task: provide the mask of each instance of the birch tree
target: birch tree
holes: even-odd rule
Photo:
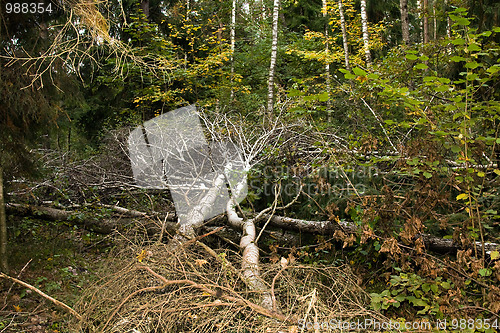
[[[231,22],[230,40],[231,54],[230,58],[231,66],[230,71],[231,79],[230,77],[231,83],[230,100],[233,101],[234,97],[234,89],[233,85],[234,75],[234,62],[235,40],[235,36],[236,14],[236,0],[232,0]]]
[[[325,66],[326,84],[326,89],[329,96],[330,94],[330,71],[329,48],[329,34],[328,9],[327,0],[323,0],[323,15],[327,20],[326,19],[325,30],[325,56],[326,62]],[[331,119],[330,112],[330,98],[328,98],[327,103],[327,107],[326,111],[328,115],[328,121],[332,120]]]
[[[409,45],[410,38],[409,33],[409,26],[408,5],[408,0],[400,0],[401,23],[402,31],[402,36],[403,40],[406,45]]]
[[[368,26],[367,17],[366,4],[366,0],[361,0],[361,20],[362,24],[363,40],[365,56],[366,64],[368,66],[370,66],[372,61],[371,60],[371,56],[369,48],[369,41]]]
[[[278,32],[278,22],[279,14],[280,0],[274,0],[273,12],[272,31],[272,40],[271,57],[269,73],[268,82],[268,88],[267,111],[270,115],[273,111],[274,97],[274,83],[275,69],[277,54]]]
[[[342,0],[338,0],[339,13],[342,33],[343,43],[343,47],[345,60],[345,64],[346,70],[350,71],[349,55],[348,44],[348,40],[346,28],[346,23],[343,8]]]

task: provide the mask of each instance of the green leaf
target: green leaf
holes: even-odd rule
[[[481,171],[478,171],[477,174],[477,176],[483,178],[481,177],[485,177],[485,173]]]
[[[462,38],[456,38],[458,39],[454,39],[452,42],[452,44],[457,45],[463,45],[465,44],[465,40]]]
[[[354,75],[355,74],[359,76],[366,76],[367,74],[367,72],[362,69],[358,67],[357,67],[353,68]]]
[[[478,67],[480,64],[474,61],[473,62],[469,62],[465,64],[465,67],[470,69],[474,69]]]
[[[292,97],[301,96],[305,94],[299,90],[294,89],[290,89],[288,93],[288,97]]]
[[[451,288],[451,284],[450,283],[445,281],[446,282],[442,282],[441,285],[443,288],[447,290]]]
[[[493,172],[498,175],[500,175],[500,170],[498,169],[494,169]]]
[[[417,60],[418,58],[418,56],[414,54],[406,54],[406,59],[410,60],[414,61],[412,60]]]
[[[467,48],[468,51],[470,52],[474,52],[481,51],[481,48],[476,44],[470,44]]]
[[[437,92],[445,92],[451,90],[451,87],[448,85],[442,85],[435,88],[436,93]]]
[[[454,56],[450,58],[450,60],[455,62],[466,61],[466,58],[459,56]]]
[[[432,177],[432,174],[426,171],[426,172],[423,173],[424,177],[428,178],[427,179]]]
[[[438,290],[438,286],[435,284],[433,284],[430,286],[432,291],[436,294],[437,294]]]
[[[492,272],[491,269],[487,268],[481,268],[483,269],[479,269],[479,274],[484,277],[486,276],[490,276]]]
[[[328,92],[324,92],[318,95],[318,101],[323,102],[327,101],[329,99],[329,95]]]
[[[420,63],[415,66],[416,69],[420,69],[423,70],[428,68],[428,66],[426,64]]]
[[[357,76],[351,73],[347,73],[344,75],[345,79],[349,80],[354,79],[357,77]]]

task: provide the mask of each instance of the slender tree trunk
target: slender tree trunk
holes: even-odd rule
[[[325,30],[325,54],[326,62],[325,66],[326,84],[326,88],[328,95],[328,97],[326,109],[328,122],[332,121],[331,120],[331,110],[330,92],[331,88],[330,77],[331,73],[330,72],[329,47],[329,28],[328,11],[327,0],[323,0],[323,15],[326,19]]]
[[[419,19],[420,31],[420,40],[423,44],[423,21],[422,4],[422,0],[417,0],[417,11]]]
[[[434,2],[433,7],[433,23],[434,37],[433,35],[434,40],[437,40],[437,24],[436,9],[436,5]]]
[[[452,36],[452,24],[451,19],[448,12],[449,10],[448,4],[448,0],[445,0],[444,5],[445,3],[445,10],[447,22],[446,29],[446,35],[450,40]],[[451,43],[449,43],[448,46],[448,54],[450,54],[453,52],[453,48]]]
[[[428,0],[423,0],[423,43],[425,44],[429,42],[429,35],[428,16]]]
[[[3,186],[3,169],[0,165],[0,270],[8,275],[7,245],[7,226],[5,208],[5,202],[3,192],[4,191]]]
[[[345,61],[346,70],[350,71],[349,54],[348,45],[348,41],[346,28],[346,24],[344,15],[343,10],[342,0],[338,0],[339,11],[341,26],[343,41],[343,45]]]
[[[451,20],[448,13],[448,0],[445,0],[445,9],[447,20],[447,25],[446,29],[447,37],[450,38],[452,37],[452,31],[451,29],[452,25]]]
[[[273,111],[274,99],[274,83],[275,69],[277,54],[278,30],[278,22],[279,14],[280,0],[274,0],[273,16],[272,35],[272,40],[271,57],[269,74],[268,85],[268,91],[267,111],[270,115]]]
[[[363,39],[365,55],[366,64],[367,66],[371,66],[371,56],[369,48],[369,43],[368,24],[367,17],[366,4],[366,0],[361,0],[361,19],[362,23]]]
[[[409,30],[409,26],[408,5],[408,0],[400,0],[401,21],[402,27],[402,36],[403,40],[406,45],[409,45],[410,39]]]
[[[231,76],[230,80],[231,80],[230,84],[231,86],[230,97],[230,101],[232,102],[234,98],[233,80],[234,78],[234,62],[235,40],[235,36],[236,14],[236,0],[232,1],[231,23],[231,32],[230,36],[231,40],[231,55],[230,59],[231,63]]]
[[[141,7],[147,19],[149,19],[150,13],[150,5],[149,0],[142,0],[141,3]]]

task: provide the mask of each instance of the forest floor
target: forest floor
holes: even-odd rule
[[[41,333],[106,332],[208,332],[224,330],[233,332],[299,332],[298,318],[316,315],[325,318],[347,320],[361,316],[385,320],[380,313],[369,310],[369,295],[360,288],[351,269],[344,264],[323,266],[289,262],[288,266],[275,262],[268,257],[262,258],[261,275],[268,281],[281,309],[276,312],[268,312],[259,306],[259,295],[247,289],[239,271],[241,256],[238,251],[219,247],[212,239],[203,239],[215,249],[194,241],[173,250],[157,239],[151,239],[132,228],[124,234],[117,232],[104,236],[59,222],[51,222],[30,218],[10,224],[18,227],[11,228],[10,261],[10,276],[25,282],[74,309],[82,317],[79,321],[36,293],[18,284],[4,279],[0,280],[0,333],[27,332]]]
[[[84,230],[62,223],[42,221],[34,219],[27,218],[22,222],[15,225],[23,225],[22,229],[14,229],[13,239],[10,243],[9,255],[10,275],[28,283],[65,304],[72,306],[80,297],[83,291],[96,281],[101,270],[111,259],[107,254],[114,245],[108,235],[104,236]],[[34,292],[18,284],[2,279],[0,283],[0,332],[31,332],[38,333],[67,332],[65,318],[65,313]]]

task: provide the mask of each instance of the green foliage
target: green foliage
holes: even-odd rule
[[[454,288],[454,284],[449,279],[444,282],[441,276],[433,280],[424,279],[418,275],[413,273],[409,274],[401,272],[399,275],[392,275],[389,283],[389,288],[384,290],[380,293],[371,293],[372,300],[371,301],[372,308],[376,310],[387,310],[391,308],[397,308],[408,305],[419,310],[415,314],[422,315],[430,315],[436,318],[443,318],[443,313],[440,308],[440,304],[444,304],[448,296],[448,291]],[[396,269],[398,272],[402,269]]]

